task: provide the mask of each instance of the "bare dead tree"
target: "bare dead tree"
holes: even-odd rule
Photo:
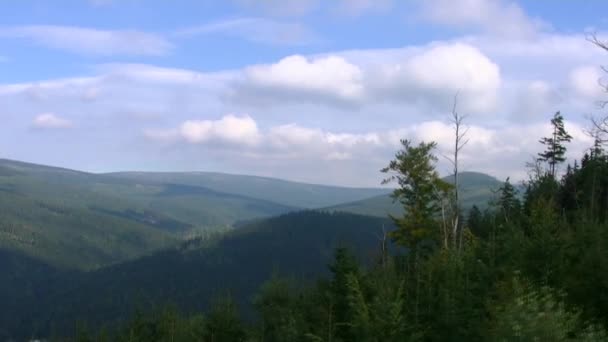
[[[469,141],[467,135],[469,128],[464,124],[464,120],[468,117],[466,115],[462,115],[457,111],[459,91],[454,96],[453,104],[449,120],[454,131],[454,139],[453,152],[452,156],[443,155],[450,163],[452,166],[452,172],[454,180],[454,188],[453,197],[451,201],[451,210],[450,225],[451,231],[452,247],[460,249],[462,246],[462,235],[459,230],[460,224],[460,199],[459,188],[460,184],[459,179],[459,156],[462,149],[466,146]]]
[[[377,235],[378,240],[380,241],[381,255],[381,266],[384,270],[387,266],[388,260],[388,247],[387,249],[388,241],[388,234],[385,228],[385,227],[384,223],[382,226],[382,235]]]
[[[590,117],[591,125],[591,129],[587,133],[603,144],[608,143],[608,116],[604,116],[603,118],[594,117]],[[596,33],[592,33],[587,36],[587,40],[596,46],[608,52],[608,41],[603,40],[598,37]],[[604,92],[608,93],[608,83],[603,82],[601,78],[597,80],[599,85],[604,91]],[[597,105],[601,108],[606,108],[608,105],[608,100],[600,100]],[[608,74],[608,67],[604,66],[600,66],[603,71]]]
[[[586,131],[587,135],[591,136],[595,141],[599,141],[600,143],[604,144],[608,142],[608,116],[601,118],[591,116],[590,120],[592,128]]]

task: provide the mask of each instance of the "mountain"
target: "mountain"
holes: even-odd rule
[[[327,267],[336,246],[350,246],[362,259],[371,260],[378,254],[379,239],[383,229],[392,230],[392,223],[386,216],[387,212],[399,213],[399,207],[380,189],[369,189],[372,196],[321,210],[293,212],[295,207],[274,203],[271,199],[292,204],[331,203],[320,195],[336,192],[333,199],[362,196],[368,190],[335,188],[253,177],[248,188],[247,176],[187,173],[183,174],[135,173],[94,174],[17,162],[2,160],[0,164],[0,230],[0,299],[5,305],[0,310],[0,319],[10,329],[0,332],[0,338],[22,334],[70,331],[79,319],[91,326],[115,323],[127,317],[137,308],[148,310],[157,305],[172,303],[187,311],[204,309],[212,298],[229,291],[244,308],[261,283],[275,273],[292,276],[303,282],[327,274]],[[461,192],[465,206],[485,203],[500,182],[489,176],[478,173],[462,173]],[[238,221],[238,228],[209,239],[200,237],[183,242],[184,233],[204,228],[206,224],[234,224]],[[280,197],[296,194],[303,189],[313,189],[295,200]],[[227,187],[226,192],[218,191],[233,178],[241,186]],[[340,211],[365,213],[372,216],[359,215]],[[281,190],[273,190],[274,181]],[[212,175],[219,178],[214,184]],[[265,192],[261,183],[269,187]]]
[[[260,199],[292,207],[312,209],[326,207],[348,202],[360,200],[390,192],[390,189],[380,188],[354,188],[320,185],[301,183],[271,178],[206,172],[166,173],[144,172],[124,172],[122,173],[112,173],[107,175],[125,179],[129,179],[139,182],[144,182],[158,184],[178,184],[205,188],[220,192]]]
[[[475,172],[462,172],[459,178],[460,198],[462,207],[465,211],[475,205],[481,208],[486,207],[488,203],[494,196],[493,192],[503,184],[495,178],[486,174]],[[325,210],[347,212],[357,214],[384,217],[390,215],[399,215],[403,213],[401,205],[393,200],[390,195],[381,195],[361,200],[329,207]],[[449,183],[453,183],[453,176],[448,176],[443,179]]]
[[[214,173],[126,173],[96,174],[9,160],[0,160],[0,249],[12,250],[62,268],[91,269],[131,259],[176,244],[185,237],[205,230],[231,227],[237,222],[278,215],[306,207],[320,207],[369,197],[388,191],[384,189],[356,189],[306,184],[261,177],[229,175]]]
[[[105,213],[91,208],[105,208],[109,210],[120,210],[126,205],[123,199],[107,196],[94,190],[98,183],[94,175],[63,169],[3,160],[0,163],[0,250],[16,251],[28,256],[62,268],[92,268],[133,258],[174,244],[177,240],[166,232],[139,221]]]
[[[90,327],[99,327],[103,324],[111,324],[127,317],[137,308],[148,310],[157,305],[172,303],[187,311],[204,309],[212,298],[229,292],[245,308],[258,287],[274,273],[291,276],[303,282],[328,274],[327,266],[333,256],[334,249],[339,246],[348,246],[363,259],[369,260],[379,252],[379,235],[384,227],[391,229],[392,225],[388,219],[362,216],[352,214],[306,211],[286,214],[275,218],[257,220],[214,241],[192,241],[146,257],[89,272],[67,273],[44,284],[47,288],[19,300],[18,306],[0,308],[10,320],[7,325],[13,327],[11,335],[38,333],[44,336],[51,331],[72,331],[75,322],[80,321]]]

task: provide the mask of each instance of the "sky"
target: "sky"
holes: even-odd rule
[[[549,120],[557,110],[566,118],[566,128],[575,139],[568,145],[570,158],[578,157],[594,143],[586,133],[590,117],[608,114],[597,103],[608,98],[599,83],[608,76],[600,67],[608,64],[608,53],[587,41],[589,33],[608,39],[608,2],[600,0],[521,0],[228,0],[224,1],[62,0],[2,1],[0,21],[0,157],[95,172],[124,171],[210,171],[257,175],[315,183],[348,186],[379,186],[384,175],[379,170],[388,164],[400,146],[400,139],[438,142],[438,171],[445,176],[451,172],[446,156],[451,153],[454,134],[449,117],[455,101],[458,113],[464,116],[469,142],[461,152],[461,170],[485,172],[497,178],[525,179],[525,164],[544,148],[537,141],[550,131]]]

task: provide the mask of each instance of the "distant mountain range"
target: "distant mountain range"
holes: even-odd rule
[[[95,174],[8,160],[0,160],[0,248],[14,250],[57,267],[84,269],[92,269],[127,260],[178,244],[180,240],[206,230],[232,227],[238,222],[274,216],[293,211],[316,208],[382,217],[401,213],[401,208],[389,196],[390,188],[350,188],[307,184],[262,177],[200,172],[174,173],[134,172]],[[479,173],[461,173],[461,196],[464,206],[486,203],[499,183],[495,178]]]
[[[349,246],[363,259],[374,260],[383,229],[393,229],[387,214],[402,214],[401,208],[389,196],[390,189],[359,189],[306,184],[269,178],[212,173],[145,173],[139,172],[96,174],[0,159],[0,303],[0,321],[5,323],[6,329],[0,324],[0,340],[28,333],[69,330],[74,321],[82,318],[94,325],[113,322],[130,314],[135,307],[149,307],[151,303],[172,302],[187,310],[198,310],[205,307],[211,297],[229,290],[244,306],[262,282],[275,272],[295,277],[304,281],[324,274],[336,246]],[[485,174],[468,172],[461,174],[461,196],[463,207],[486,204],[500,185],[499,181]],[[201,233],[227,227],[220,235],[205,235]]]
[[[485,208],[490,200],[494,198],[494,193],[503,183],[491,176],[482,173],[474,172],[464,172],[459,174],[459,185],[461,206],[465,211],[476,205],[481,208]],[[383,217],[390,215],[403,215],[403,209],[399,202],[394,200],[389,194],[385,194],[348,203],[344,203],[326,208],[326,210],[347,212],[356,214]],[[444,177],[445,181],[453,183],[453,176]]]
[[[313,185],[260,177],[197,172],[191,173],[128,173],[94,174],[9,160],[0,160],[0,248],[12,249],[59,267],[69,268],[90,269],[130,259],[175,244],[184,237],[204,230],[228,227],[239,221],[272,216],[307,208],[319,208],[362,199],[386,193],[387,189],[363,189]]]

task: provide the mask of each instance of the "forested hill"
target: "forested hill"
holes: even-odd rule
[[[325,207],[368,198],[389,193],[391,189],[381,188],[355,188],[310,184],[265,177],[207,172],[123,172],[119,173],[111,173],[106,175],[139,182],[159,184],[178,184],[205,188],[220,192],[260,199],[293,207],[310,209]]]
[[[459,181],[460,199],[462,207],[465,211],[469,209],[475,205],[481,208],[485,208],[492,199],[494,199],[496,190],[502,185],[502,182],[493,177],[483,173],[475,172],[463,172],[459,174]],[[403,215],[403,206],[399,203],[394,201],[390,194],[381,195],[361,200],[329,207],[325,210],[348,212],[357,214],[384,217],[391,215]],[[453,184],[453,175],[442,178],[447,182]]]
[[[387,189],[355,189],[304,184],[266,178],[205,173],[178,173],[162,174],[152,173],[96,174],[2,159],[0,163],[0,248],[15,251],[61,268],[91,269],[137,257],[175,244],[182,239],[207,230],[225,229],[239,221],[274,216],[305,207],[320,207],[345,201],[350,201],[385,193]]]
[[[3,307],[5,319],[15,319],[7,325],[14,327],[13,336],[35,332],[38,336],[47,336],[51,331],[71,333],[75,322],[87,323],[90,327],[99,327],[103,323],[117,322],[130,316],[136,307],[147,308],[172,303],[187,311],[205,309],[213,297],[228,293],[246,308],[252,297],[262,283],[274,273],[292,277],[308,283],[320,276],[328,275],[328,267],[336,247],[344,246],[356,251],[362,261],[373,262],[379,254],[383,229],[390,230],[392,226],[391,220],[341,213],[328,213],[313,211],[305,211],[254,222],[213,242],[193,241],[174,248],[132,261],[101,269],[93,272],[65,274],[52,282],[50,288],[38,291],[26,299],[21,299],[16,307]]]

